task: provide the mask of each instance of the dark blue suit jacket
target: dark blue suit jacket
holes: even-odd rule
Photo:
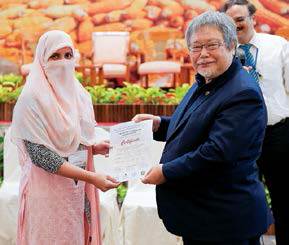
[[[160,128],[154,135],[155,140],[167,141],[160,161],[163,165],[163,172],[167,180],[164,184],[157,186],[156,190],[159,215],[168,230],[175,234],[197,240],[214,241],[221,241],[240,240],[256,236],[265,232],[268,226],[267,215],[267,208],[263,186],[258,179],[258,170],[256,164],[256,160],[260,154],[267,120],[266,108],[259,87],[242,67],[238,59],[234,59],[232,64],[226,72],[209,83],[204,85],[204,80],[200,75],[196,76],[197,81],[190,89],[176,110],[172,117],[162,117]],[[184,109],[192,97],[191,104],[185,113]]]

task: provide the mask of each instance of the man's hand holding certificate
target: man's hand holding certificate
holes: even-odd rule
[[[111,127],[110,132],[110,142],[112,147],[110,151],[109,156],[113,165],[112,170],[113,171],[112,175],[120,182],[143,177],[146,172],[149,168],[151,164],[151,149],[153,141],[152,124],[153,124],[152,120],[146,120],[138,123],[132,122],[134,121],[119,124]]]

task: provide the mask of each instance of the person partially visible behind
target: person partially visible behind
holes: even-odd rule
[[[172,233],[183,237],[184,245],[258,245],[260,236],[268,229],[268,207],[266,203],[264,188],[258,177],[258,170],[256,161],[260,154],[267,121],[266,109],[260,89],[258,85],[242,66],[239,59],[235,55],[237,40],[236,27],[233,21],[223,13],[209,11],[193,19],[186,32],[186,39],[193,67],[197,71],[196,80],[171,117],[162,117],[146,114],[138,114],[132,119],[137,122],[149,119],[153,120],[154,139],[166,142],[159,165],[155,166],[145,175],[143,182],[156,185],[156,195],[159,215],[168,231]]]
[[[284,188],[288,186],[287,175],[289,164],[289,156],[288,152],[289,142],[289,42],[280,36],[261,33],[257,33],[254,29],[256,7],[247,0],[229,0],[223,7],[223,11],[235,21],[237,28],[237,32],[239,44],[239,49],[243,50],[246,56],[246,66],[250,67],[250,73],[261,89],[265,100],[268,114],[268,122],[261,156],[257,162],[261,172],[264,175],[265,181],[270,193],[273,213],[275,224],[276,241],[278,245],[289,245],[289,215],[288,202],[284,201]]]
[[[108,154],[109,142],[104,141],[96,144],[94,129],[96,125],[91,99],[89,94],[82,86],[75,77],[74,71],[75,61],[75,51],[70,36],[62,31],[49,31],[41,36],[38,43],[34,60],[32,67],[21,94],[14,108],[11,130],[13,142],[18,146],[19,158],[22,170],[20,185],[20,205],[18,217],[17,240],[17,245],[62,245],[66,244],[81,245],[88,244],[101,245],[99,214],[99,202],[97,188],[105,191],[120,185],[112,177],[101,174],[94,171],[92,154]]]

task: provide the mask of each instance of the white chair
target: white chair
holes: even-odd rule
[[[128,83],[129,81],[129,66],[127,59],[129,48],[129,38],[130,40],[129,32],[92,32],[93,50],[93,64],[101,66],[97,70],[99,77],[99,83],[102,84],[103,82],[103,78],[125,78]]]
[[[121,224],[123,231],[123,244],[126,245],[181,245],[182,241],[180,237],[175,236],[167,231],[157,213],[157,207],[155,193],[155,186],[142,184],[140,180],[134,180],[128,182],[128,190],[121,209]],[[154,141],[152,156],[153,162],[155,164],[159,163],[160,158],[164,145],[164,143]]]
[[[138,69],[138,73],[140,77],[142,84],[144,80],[144,87],[149,87],[149,75],[154,74],[173,75],[173,81],[172,85],[168,85],[168,87],[176,87],[180,79],[181,63],[177,61],[171,61],[167,60],[166,53],[165,48],[166,50],[166,45],[168,40],[173,40],[174,43],[176,38],[180,38],[183,36],[182,32],[174,30],[167,31],[162,31],[158,29],[153,30],[140,32],[138,39],[143,39],[146,51],[147,51],[153,48],[152,54],[144,56],[144,61],[142,64],[139,60]]]

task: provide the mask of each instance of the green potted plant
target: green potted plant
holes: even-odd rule
[[[12,119],[12,114],[15,103],[17,99],[21,92],[22,88],[21,84],[22,82],[22,77],[18,75],[11,74],[7,74],[5,75],[0,75],[0,120],[9,121]]]
[[[146,89],[138,85],[134,84],[125,83],[125,87],[113,89],[102,86],[86,87],[86,89],[90,92],[94,106],[96,120],[100,122],[121,122],[130,120],[135,114],[142,113],[147,113],[159,115],[171,115],[182,98],[190,86],[186,84],[179,88],[171,90],[167,92],[159,88],[153,87]]]
[[[170,89],[169,91],[165,91],[159,88],[153,87],[146,89],[136,84],[124,83],[126,85],[122,88],[107,88],[102,85],[85,87],[90,94],[94,105],[95,114],[97,122],[121,122],[130,120],[135,114],[142,113],[147,113],[159,115],[171,115],[182,98],[189,88],[188,83],[174,89]],[[22,77],[17,75],[10,74],[8,75],[0,75],[0,120],[5,121],[11,121],[13,109],[16,101],[22,90]],[[76,76],[79,81],[83,82],[82,74],[76,72]]]

